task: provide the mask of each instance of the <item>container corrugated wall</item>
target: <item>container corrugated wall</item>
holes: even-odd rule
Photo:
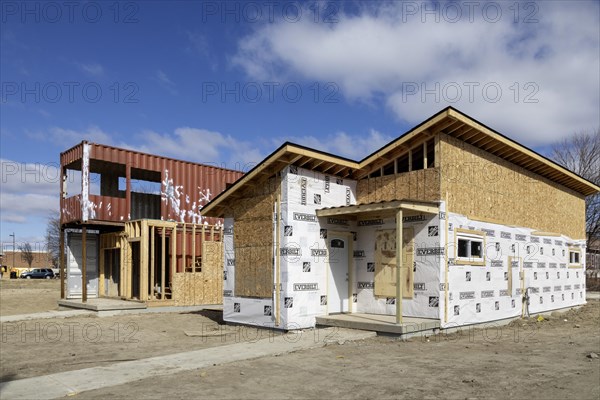
[[[209,165],[198,164],[99,144],[90,144],[90,159],[125,165],[127,170],[136,169],[160,174],[161,199],[160,204],[160,217],[165,220],[175,220],[179,222],[216,224],[221,220],[214,218],[200,218],[200,208],[206,204],[220,193],[225,190],[227,183],[232,183],[241,177],[243,173],[239,171],[230,170]],[[126,199],[104,196],[90,196],[90,200],[94,203],[96,211],[95,220],[123,222],[143,215],[145,209],[152,211],[152,216],[156,217],[155,205],[131,204],[130,195]],[[81,159],[83,153],[81,144],[71,149],[61,153],[61,163],[63,167]],[[78,221],[71,216],[76,214],[73,197],[61,202],[63,210],[67,204],[71,214],[62,216],[63,223]],[[169,196],[167,176],[169,181],[179,190],[179,196]],[[110,210],[106,208],[109,203],[111,207]],[[76,217],[81,218],[81,211]]]

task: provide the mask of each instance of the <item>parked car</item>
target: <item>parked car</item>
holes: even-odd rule
[[[51,268],[36,268],[29,271],[27,271],[20,274],[20,278],[29,279],[50,279],[54,278],[54,274]]]

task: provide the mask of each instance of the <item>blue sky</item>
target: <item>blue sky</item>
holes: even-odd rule
[[[58,154],[85,139],[198,162],[208,162],[247,170],[286,140],[359,159],[450,104],[516,140],[539,151],[574,132],[599,128],[600,2],[557,1],[537,2],[264,2],[168,1],[24,2],[2,0],[0,12],[0,155],[2,166],[0,209],[0,241],[13,245],[9,234],[15,232],[18,241],[42,242],[47,214],[58,209]]]

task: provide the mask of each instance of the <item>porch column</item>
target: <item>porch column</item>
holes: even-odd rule
[[[399,208],[396,214],[396,324],[402,324],[402,292],[401,271],[403,267],[403,263],[402,254],[403,256],[402,245],[403,241],[402,234],[402,226],[403,212],[401,208]]]
[[[87,237],[87,228],[84,226],[82,229],[82,266],[81,264],[82,272],[82,301],[83,303],[87,302],[87,286],[86,277],[87,279],[86,273],[87,251],[87,247],[86,243]]]
[[[64,230],[61,226],[59,240],[59,271],[60,275],[61,293],[61,299],[65,299],[65,259],[64,255],[65,251],[65,243]]]

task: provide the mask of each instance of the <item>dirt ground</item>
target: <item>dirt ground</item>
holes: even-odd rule
[[[58,309],[57,302],[60,298],[60,279],[45,280],[41,279],[30,280],[24,279],[7,279],[4,277],[0,281],[0,316],[14,315],[41,312]]]
[[[459,334],[416,337],[403,341],[383,336],[367,340],[329,345],[323,348],[217,366],[196,371],[151,378],[118,386],[77,394],[78,398],[249,398],[337,398],[341,399],[386,398],[427,398],[600,399],[600,359],[587,358],[590,353],[600,354],[600,301],[588,300],[589,304],[580,309],[553,316],[540,322],[534,319],[516,321],[507,326],[488,325],[487,329],[465,329]],[[189,313],[168,313],[38,320],[0,324],[0,381],[6,381],[150,357],[225,345],[267,335],[267,331],[258,331],[253,328],[222,326],[220,312],[204,311]],[[48,310],[42,304],[55,306],[59,285],[53,281],[16,281],[7,286],[4,280],[0,288],[2,315]],[[188,336],[185,332],[204,333],[204,336]]]

